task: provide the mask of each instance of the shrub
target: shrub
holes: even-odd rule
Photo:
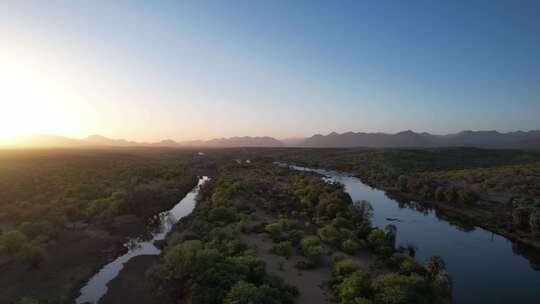
[[[42,222],[24,222],[20,225],[18,226],[18,230],[25,234],[28,238],[33,239],[39,236],[42,236],[49,237],[53,235],[55,229],[54,228],[50,223],[45,221],[40,221]]]
[[[408,257],[409,259],[409,256],[401,252],[396,252],[388,259],[388,263],[391,267],[398,268],[404,260],[405,261]]]
[[[15,302],[15,304],[38,304],[41,303],[37,300],[32,298],[27,297],[23,297]]]
[[[0,250],[1,250],[9,254],[13,254],[19,251],[27,241],[27,238],[25,234],[17,230],[13,230],[0,235]]]
[[[299,230],[292,230],[285,236],[286,240],[290,241],[293,246],[297,246],[300,242],[302,238],[303,235],[301,231]]]
[[[538,209],[536,210],[530,214],[529,220],[529,224],[532,232],[538,236],[540,236],[540,209]]]
[[[389,256],[392,254],[393,250],[384,232],[379,229],[373,229],[368,236],[367,239],[369,246],[377,253],[383,256]]]
[[[265,231],[270,234],[273,240],[275,241],[281,238],[282,236],[283,226],[282,222],[279,221],[274,223],[266,225],[265,227]]]
[[[257,233],[261,233],[265,232],[265,227],[269,224],[265,222],[263,222],[258,224],[257,224],[252,227],[251,230],[252,232]]]
[[[278,255],[284,256],[288,258],[290,255],[292,251],[292,247],[291,242],[287,241],[282,241],[272,247],[271,252]]]
[[[445,271],[441,271],[434,277],[431,283],[431,286],[434,294],[436,298],[444,299],[452,297],[451,296],[452,288],[453,284],[452,280],[449,274]]]
[[[521,207],[514,208],[512,211],[513,222],[516,227],[523,228],[527,228],[530,220],[529,217],[531,213],[531,208],[528,206],[519,206]]]
[[[223,302],[225,304],[250,304],[257,303],[261,302],[261,295],[258,289],[254,284],[248,283],[244,281],[240,281],[235,284],[227,294]]]
[[[421,264],[413,258],[407,257],[399,266],[399,270],[400,274],[409,275],[414,273],[421,274],[425,272],[425,269],[422,264]]]
[[[353,301],[357,298],[368,295],[370,291],[371,278],[371,274],[367,270],[363,269],[359,269],[351,274],[342,281],[337,287],[338,294],[341,301]]]
[[[218,207],[211,210],[210,211],[208,216],[208,220],[211,222],[220,222],[226,224],[230,223],[236,220],[236,215],[237,213],[236,208],[232,207]]]
[[[29,243],[23,246],[20,251],[20,259],[31,267],[34,268],[39,268],[40,265],[44,258],[43,255],[43,250],[42,248],[39,244]]]
[[[316,264],[310,260],[299,260],[295,265],[296,268],[302,270],[310,270],[316,268]]]
[[[302,239],[301,244],[301,248],[303,255],[309,258],[315,258],[322,255],[324,253],[324,249],[321,245],[317,237],[313,236],[309,236]]]
[[[332,262],[335,263],[336,263],[345,259],[345,256],[344,255],[340,253],[334,252],[332,255]]]
[[[361,247],[359,243],[357,241],[349,239],[349,240],[344,241],[341,246],[342,250],[350,254],[356,254]]]
[[[381,275],[374,279],[371,288],[376,292],[375,299],[377,303],[399,304],[414,303],[418,303],[417,298],[425,294],[426,281],[420,276],[416,275],[406,276],[393,273]]]
[[[446,202],[454,203],[457,199],[458,195],[457,194],[457,190],[455,187],[451,187],[447,189],[446,189],[444,194],[444,198]]]
[[[338,229],[337,229],[332,225],[327,225],[322,228],[318,229],[318,234],[322,241],[329,244],[334,246],[338,246],[340,243],[340,233]]]
[[[335,277],[342,278],[347,276],[360,269],[360,265],[354,261],[350,259],[346,259],[336,263],[334,266],[333,274]]]
[[[437,275],[440,272],[446,270],[446,265],[442,257],[438,256],[433,256],[428,258],[425,264],[425,267],[428,273],[433,276]]]
[[[440,187],[437,187],[435,193],[435,200],[441,202],[445,200],[445,192],[444,188]]]

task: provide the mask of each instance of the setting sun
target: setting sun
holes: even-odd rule
[[[0,67],[0,84],[2,88],[0,92],[0,99],[2,106],[0,113],[0,141],[4,141],[13,137],[31,133],[77,134],[80,126],[77,116],[78,111],[77,107],[80,103],[69,84],[66,80],[67,76],[62,74],[59,68],[54,69],[43,63],[37,62],[30,57],[0,52]]]
[[[0,304],[174,304],[352,304],[419,304],[540,303],[540,1],[476,0],[465,1],[371,0],[229,1],[201,0],[121,1],[87,0],[0,0]]]

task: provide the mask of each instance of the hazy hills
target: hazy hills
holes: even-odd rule
[[[312,147],[421,147],[454,146],[471,146],[501,148],[540,148],[540,130],[531,131],[525,132],[521,131],[505,133],[501,133],[496,131],[463,131],[458,133],[445,135],[435,135],[428,133],[417,133],[409,130],[393,134],[381,133],[358,133],[350,132],[339,134],[334,132],[327,135],[322,135],[318,134],[308,138],[304,141],[303,146]]]
[[[280,147],[284,145],[281,141],[270,137],[239,137],[223,138],[208,140],[201,140],[177,142],[173,140],[168,139],[153,143],[129,141],[124,139],[113,139],[105,137],[101,135],[93,135],[80,139],[75,139],[62,136],[46,134],[33,134],[13,139],[3,147],[34,147],[38,148],[59,147],[69,147],[73,148],[78,147],[150,147],[154,146],[159,147]]]
[[[222,147],[282,147],[286,146],[295,147],[431,147],[454,146],[470,146],[492,148],[517,148],[540,149],[540,130],[503,133],[496,131],[463,131],[455,134],[437,135],[426,133],[417,133],[409,130],[393,134],[381,133],[346,132],[341,134],[333,132],[327,135],[317,134],[307,138],[293,138],[280,140],[270,137],[242,137],[220,138],[208,140],[199,140],[178,142],[168,139],[152,143],[130,141],[123,139],[111,139],[97,134],[80,139],[74,139],[56,135],[44,134],[38,134],[21,137],[10,141],[8,146],[15,147],[93,147],[100,146],[123,147],[148,146],[165,147],[209,147],[213,148]]]

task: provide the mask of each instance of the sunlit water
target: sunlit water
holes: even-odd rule
[[[198,192],[199,187],[208,180],[208,177],[201,177],[198,182],[198,185],[177,204],[171,210],[161,213],[153,218],[154,222],[152,226],[153,229],[147,234],[130,240],[124,245],[128,248],[128,252],[106,265],[88,281],[86,285],[80,290],[81,294],[76,300],[76,304],[89,303],[98,303],[101,298],[105,295],[108,289],[107,284],[117,276],[124,266],[131,258],[142,255],[157,255],[161,252],[154,244],[155,241],[164,240],[166,235],[177,221],[191,213],[196,203],[195,199]]]
[[[540,271],[534,270],[527,258],[514,252],[512,241],[477,227],[469,231],[465,231],[443,219],[438,218],[435,211],[404,203],[388,197],[384,192],[373,188],[361,182],[358,178],[342,172],[291,166],[297,170],[312,171],[324,175],[325,179],[343,184],[353,200],[365,200],[370,201],[374,211],[373,222],[375,226],[383,227],[389,224],[394,224],[397,228],[397,245],[405,245],[409,242],[417,246],[416,257],[420,260],[425,260],[428,256],[439,255],[443,257],[454,282],[453,294],[455,303],[516,303],[525,304],[540,303]],[[524,249],[518,249],[523,250],[531,257],[540,253],[536,250]]]

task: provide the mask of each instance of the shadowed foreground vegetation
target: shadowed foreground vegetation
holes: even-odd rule
[[[110,150],[0,150],[0,265],[4,274],[0,279],[4,289],[0,294],[0,302],[8,301],[14,297],[28,294],[53,296],[60,301],[66,298],[76,277],[82,279],[83,274],[97,267],[106,260],[108,255],[117,252],[126,238],[143,229],[145,219],[172,206],[197,183],[197,179],[188,168],[187,163],[193,158],[194,152],[190,151],[163,149],[118,149]],[[83,271],[75,267],[66,269],[62,268],[62,258],[68,266],[70,260],[89,267]],[[40,282],[39,277],[51,272],[56,273],[51,280]],[[56,290],[46,284],[57,284],[60,289]],[[79,242],[79,249],[70,245]]]
[[[298,271],[307,273],[303,277],[309,281],[307,272],[320,272],[321,280],[326,268],[330,268],[328,280],[320,282],[323,287],[313,284],[312,289],[327,288],[333,294],[334,302],[345,303],[445,303],[450,301],[451,282],[441,259],[433,258],[425,266],[403,251],[395,248],[396,228],[391,225],[382,229],[372,227],[370,222],[371,210],[368,202],[353,202],[340,184],[328,183],[317,176],[273,165],[255,164],[228,166],[201,189],[196,207],[192,214],[180,222],[169,236],[163,254],[150,273],[159,291],[169,296],[171,303],[180,300],[193,303],[292,303],[298,294],[300,300],[304,290],[293,286],[305,283],[281,272],[288,259],[298,259]],[[267,239],[273,243],[270,256],[249,242]],[[279,271],[269,274],[266,267],[276,259],[279,261]],[[359,259],[362,254],[369,259]]]

